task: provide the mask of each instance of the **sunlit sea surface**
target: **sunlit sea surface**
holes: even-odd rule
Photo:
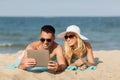
[[[0,17],[0,53],[13,53],[18,51],[21,50],[25,49],[26,45],[34,41],[40,40],[39,39],[40,28],[44,25],[49,24],[54,26],[56,30],[56,35],[61,32],[65,31],[66,27],[70,25],[74,24],[79,26],[81,30],[81,34],[87,37],[90,41],[92,45],[94,51],[95,50],[114,50],[119,49],[120,51],[120,17]],[[56,42],[61,43],[59,44],[63,45],[63,42],[60,40],[56,39]]]

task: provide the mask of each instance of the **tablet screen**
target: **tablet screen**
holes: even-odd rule
[[[47,67],[48,66],[49,58],[49,51],[47,50],[27,50],[27,54],[28,58],[34,58],[36,60],[37,64],[36,63],[35,67]]]

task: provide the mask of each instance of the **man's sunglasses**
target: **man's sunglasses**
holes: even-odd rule
[[[74,35],[71,35],[67,36],[67,35],[63,37],[66,39],[70,38],[70,39],[74,37]]]
[[[41,38],[40,41],[43,42],[48,41],[46,42],[51,42],[51,39],[49,39]]]

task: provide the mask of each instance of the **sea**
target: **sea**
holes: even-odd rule
[[[0,53],[4,54],[9,53],[16,53],[17,51],[25,49],[28,44],[34,41],[40,40],[38,39],[40,38],[39,36],[41,27],[44,25],[53,25],[56,30],[55,36],[56,34],[56,36],[60,33],[66,30],[66,27],[70,25],[75,25],[79,26],[81,30],[81,34],[85,36],[90,40],[93,50],[120,50],[120,17],[0,17]],[[63,41],[56,39],[55,41],[62,45],[63,45]]]

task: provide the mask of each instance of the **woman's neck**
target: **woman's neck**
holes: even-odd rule
[[[77,45],[73,45],[72,47],[71,45],[72,50],[73,50],[77,49]]]

